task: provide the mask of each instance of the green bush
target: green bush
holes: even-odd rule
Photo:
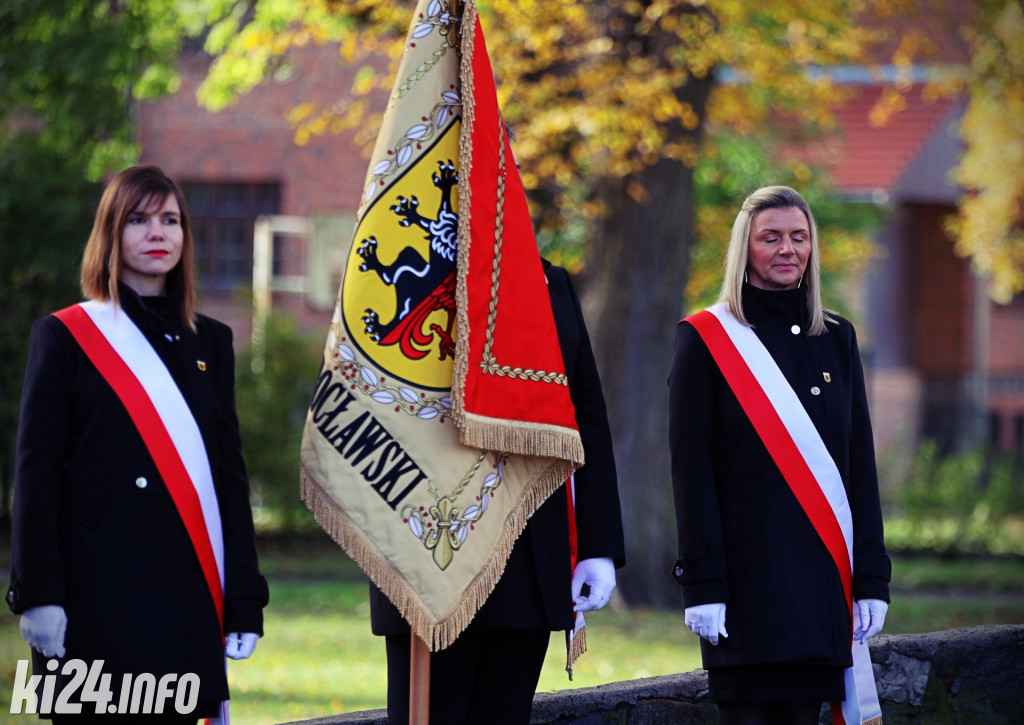
[[[944,554],[1009,554],[1024,555],[1024,488],[1019,460],[981,450],[969,451],[942,457],[933,441],[927,441],[920,446],[903,481],[892,488],[886,497],[886,542],[892,550],[929,550]]]
[[[301,333],[290,316],[273,313],[268,320],[262,351],[250,343],[236,363],[236,402],[245,458],[252,487],[255,518],[258,532],[275,534],[310,533],[318,528],[299,496],[299,459],[302,431],[317,372],[321,338]]]

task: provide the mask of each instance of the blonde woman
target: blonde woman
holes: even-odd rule
[[[851,703],[862,695],[870,713],[873,692],[854,692],[848,677],[867,649],[862,643],[881,629],[887,608],[890,565],[885,550],[872,439],[863,374],[854,329],[848,321],[822,308],[817,227],[807,202],[792,188],[777,186],[760,189],[745,200],[733,226],[719,304],[680,322],[670,378],[670,442],[680,558],[673,571],[682,588],[686,625],[701,637],[703,663],[709,674],[710,699],[718,704],[722,725],[773,723],[817,724],[822,702]]]

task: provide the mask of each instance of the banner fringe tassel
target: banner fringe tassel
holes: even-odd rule
[[[587,651],[586,625],[572,635],[567,651],[567,658],[566,671],[571,682],[573,679],[573,668],[576,661]]]
[[[325,532],[353,559],[410,624],[412,631],[426,643],[431,652],[441,650],[451,645],[469,624],[492,591],[503,573],[508,556],[532,513],[565,482],[571,472],[571,462],[557,459],[541,470],[535,483],[528,487],[508,517],[490,559],[466,589],[452,610],[438,621],[406,581],[395,572],[358,528],[328,496],[303,464],[300,469],[300,490],[301,498]]]
[[[525,427],[511,428],[509,423],[505,421],[487,422],[467,415],[466,425],[460,432],[463,445],[484,450],[508,452],[513,454],[532,455],[562,459],[575,462],[578,466],[584,464],[584,456],[581,439],[577,431],[569,429],[538,429]]]

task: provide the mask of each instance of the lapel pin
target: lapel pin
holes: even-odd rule
[[[823,377],[825,382],[827,383],[831,382],[831,377],[829,372],[823,372]]]
[[[206,371],[207,367],[206,361],[198,360],[196,362],[197,366],[200,371]],[[826,373],[826,380],[828,379]]]

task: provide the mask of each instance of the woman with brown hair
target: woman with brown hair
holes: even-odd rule
[[[193,242],[185,200],[178,186],[156,167],[140,165],[119,173],[105,189],[82,260],[82,289],[88,300],[38,320],[32,328],[17,442],[9,607],[21,617],[21,632],[33,650],[33,673],[57,677],[52,703],[42,691],[38,710],[60,722],[190,722],[217,715],[228,695],[224,657],[248,658],[262,632],[262,609],[269,599],[266,583],[258,570],[248,486],[234,404],[234,361],[230,328],[195,312]],[[101,675],[99,689],[88,692],[74,678],[82,666]],[[61,695],[70,695],[66,705],[55,707]]]

